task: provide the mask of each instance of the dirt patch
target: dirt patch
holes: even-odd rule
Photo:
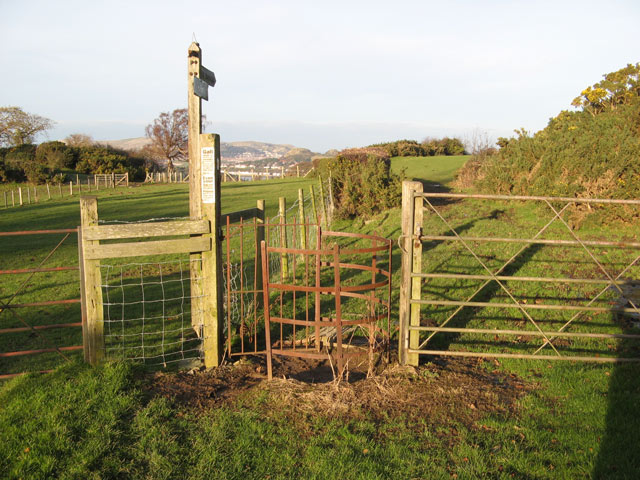
[[[312,362],[299,359],[274,359],[274,381],[266,381],[264,359],[254,358],[208,371],[195,371],[173,374],[157,374],[146,383],[145,389],[150,395],[167,397],[183,408],[204,414],[207,409],[223,406],[234,408],[239,397],[247,399],[259,394],[268,400],[260,405],[266,416],[282,414],[300,419],[321,415],[329,418],[350,420],[364,418],[386,423],[391,419],[417,425],[445,425],[459,423],[471,428],[481,428],[476,421],[492,413],[509,416],[517,412],[517,400],[536,387],[514,375],[497,370],[495,361],[437,358],[432,362],[417,368],[394,365],[379,368],[377,374],[367,377],[364,370],[352,369],[348,381],[334,381],[331,365],[326,362]]]

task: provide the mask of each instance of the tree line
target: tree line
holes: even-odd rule
[[[70,135],[63,141],[44,142],[39,145],[35,143],[36,137],[52,128],[55,122],[47,118],[23,111],[20,107],[0,107],[0,182],[14,181],[19,182],[27,181],[31,183],[60,182],[64,180],[65,174],[73,172],[87,174],[118,173],[128,173],[131,180],[144,180],[145,173],[164,169],[161,163],[166,162],[168,171],[174,171],[174,161],[187,160],[188,124],[187,109],[177,109],[171,112],[163,112],[150,124],[146,127],[145,132],[150,141],[148,145],[136,151],[126,151],[93,141],[90,136],[78,133]]]

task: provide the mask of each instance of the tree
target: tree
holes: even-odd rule
[[[64,141],[68,147],[79,147],[90,146],[95,143],[93,139],[90,135],[79,133],[75,133],[65,137]]]
[[[154,154],[167,159],[168,163],[167,167],[170,172],[174,170],[173,162],[176,160],[185,160],[188,156],[188,113],[187,109],[176,109],[172,112],[163,112],[149,125],[145,129],[146,135],[151,141],[151,149]]]
[[[17,146],[32,143],[37,135],[48,130],[54,126],[53,120],[34,114],[27,113],[18,107],[7,106],[9,107],[0,107],[0,145]]]

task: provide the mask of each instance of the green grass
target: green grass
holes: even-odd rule
[[[640,469],[640,415],[640,385],[636,365],[604,365],[517,360],[483,361],[483,368],[521,377],[532,389],[519,401],[517,413],[497,412],[486,416],[471,426],[456,423],[446,427],[456,433],[444,437],[428,416],[420,426],[398,417],[381,423],[366,415],[346,421],[316,413],[295,422],[276,406],[265,416],[268,395],[245,398],[197,416],[166,400],[148,398],[142,392],[143,375],[129,364],[108,364],[94,369],[79,363],[65,364],[51,374],[20,377],[0,385],[0,470],[6,478],[377,478],[572,478],[634,479]],[[468,202],[445,206],[445,217],[465,235],[532,235],[544,220],[539,208],[488,202]],[[99,194],[101,218],[125,220],[186,215],[187,197],[184,186],[157,186]],[[69,227],[78,223],[77,201],[72,199],[2,211],[3,230]],[[593,265],[576,249],[544,249],[531,249],[514,270],[518,275],[596,275]],[[223,186],[223,211],[253,207],[257,198],[266,198],[268,216],[275,215],[278,196],[285,194],[292,204],[299,186],[309,185],[307,179],[277,183],[233,184]],[[454,245],[426,244],[423,271],[453,268],[470,273],[482,272],[470,254]],[[394,159],[393,169],[407,166],[408,177],[447,185],[455,169],[447,162],[465,162],[465,158]],[[23,238],[2,240],[2,268],[26,268],[48,252],[52,240],[35,238],[26,246]],[[338,222],[334,229],[380,234],[394,240],[399,236],[399,208],[368,219]],[[461,318],[461,325],[489,328],[517,324],[521,329],[532,327],[509,311],[487,308]],[[475,336],[461,335],[447,337],[440,347],[495,351],[532,348],[527,341],[514,345],[500,338],[481,344]],[[581,225],[578,233],[585,238],[637,238],[637,228],[624,224],[603,231],[591,220]],[[77,279],[71,274],[62,286],[56,275],[30,298],[69,298],[76,293]],[[562,348],[570,354],[598,348],[601,355],[635,352],[631,343],[574,342]],[[468,281],[449,284],[433,281],[424,285],[423,296],[440,294],[461,299],[477,285]],[[527,284],[516,287],[519,296],[553,302],[558,293],[577,297],[595,293],[591,290],[557,291]],[[583,331],[630,331],[607,313],[580,320]],[[491,252],[479,247],[484,260],[493,268],[512,255],[514,246],[494,247]],[[77,314],[70,309],[50,310],[47,321],[43,310],[28,319],[56,323]],[[22,358],[14,364],[0,363],[1,371],[34,369],[42,364]],[[596,253],[607,264],[620,264],[625,258],[619,250],[607,249]],[[426,215],[425,231],[443,235],[447,230],[439,220]],[[75,258],[75,244],[71,242],[54,261],[61,265]],[[558,327],[566,316],[533,316],[547,328]],[[399,285],[400,254],[394,246],[394,284]],[[433,308],[422,313],[437,323],[447,312]],[[0,295],[6,299],[18,283],[2,281]],[[554,227],[547,238],[567,238],[564,230]],[[483,299],[494,302],[500,291],[485,291]],[[398,289],[394,289],[393,314],[397,319]],[[15,344],[1,343],[0,352],[16,348]],[[9,317],[5,311],[1,317],[3,328]],[[54,356],[48,366],[61,362]]]
[[[471,157],[465,154],[460,156],[411,157],[395,157],[392,161],[392,171],[399,174],[404,170],[405,178],[412,180],[423,180],[432,183],[437,183],[445,185],[451,183],[454,179],[455,174],[460,167]]]

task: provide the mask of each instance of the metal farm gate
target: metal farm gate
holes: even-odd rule
[[[77,228],[0,232],[0,249],[3,253],[3,267],[0,271],[0,342],[0,380],[25,373],[25,367],[32,371],[48,372],[58,364],[60,359],[67,360],[78,355],[78,351],[83,349],[80,316],[80,295],[78,277],[78,263],[65,264],[65,258],[73,257],[78,248],[76,243]]]
[[[640,244],[631,233],[617,234],[615,227],[604,230],[595,222],[589,222],[589,213],[610,209],[609,219],[637,214],[640,201],[599,199],[438,193],[424,193],[420,182],[404,182],[402,206],[402,282],[400,296],[400,358],[403,363],[418,365],[420,355],[614,362],[640,361]]]

